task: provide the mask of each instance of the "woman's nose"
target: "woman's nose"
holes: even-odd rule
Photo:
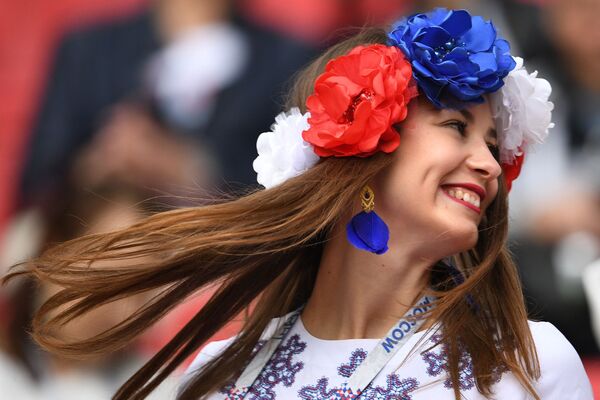
[[[502,171],[498,161],[494,156],[486,143],[478,144],[467,160],[467,165],[471,170],[475,171],[487,180],[493,180],[498,178]]]

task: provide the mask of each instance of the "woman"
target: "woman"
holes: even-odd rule
[[[207,345],[192,366],[178,398],[243,399],[438,399],[481,398],[592,399],[590,387],[577,354],[563,336],[549,323],[528,323],[516,269],[505,247],[507,231],[507,193],[518,174],[528,145],[542,140],[550,126],[549,84],[524,71],[520,60],[510,56],[508,43],[498,37],[492,24],[465,12],[440,9],[396,22],[390,33],[372,28],[331,48],[299,77],[289,103],[299,108],[279,116],[272,130],[258,138],[259,156],[254,164],[260,183],[267,187],[236,200],[198,208],[183,209],[155,215],[123,231],[79,239],[52,249],[22,272],[60,285],[65,288],[40,308],[33,335],[45,348],[73,355],[119,350],[183,299],[217,282],[220,289],[180,333],[121,388],[114,399],[142,399],[215,332],[244,311],[249,313],[243,329],[234,339]],[[64,344],[52,334],[62,324],[108,301],[155,289],[163,289],[150,303],[123,322],[98,336]],[[130,260],[126,268],[110,268],[111,260]],[[72,302],[71,306],[48,319],[49,314]]]

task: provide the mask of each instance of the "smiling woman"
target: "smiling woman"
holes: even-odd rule
[[[401,244],[420,240],[430,243],[432,248],[426,252],[435,260],[441,259],[451,254],[469,250],[476,244],[481,220],[490,204],[495,200],[498,189],[498,178],[502,171],[498,160],[494,155],[496,151],[495,127],[489,103],[476,104],[462,110],[438,109],[422,97],[410,104],[407,118],[399,126],[401,144],[393,154],[393,164],[376,177],[373,187],[378,196],[377,211],[385,221],[395,221],[391,226],[399,232],[390,237],[399,241],[394,247],[406,247]],[[431,241],[432,236],[440,239]]]
[[[34,338],[46,348],[72,356],[119,350],[185,298],[216,283],[221,285],[210,300],[176,336],[119,390],[114,399],[142,399],[213,334],[243,311],[249,316],[241,332],[232,339],[207,345],[193,363],[178,395],[178,399],[443,399],[592,399],[591,390],[578,356],[563,336],[549,323],[528,322],[517,273],[506,248],[508,193],[511,181],[518,176],[527,147],[544,138],[550,125],[549,89],[534,99],[519,95],[521,87],[548,87],[510,56],[508,43],[498,36],[492,23],[462,11],[437,10],[397,21],[390,33],[373,27],[332,47],[300,74],[289,99],[290,110],[278,116],[271,132],[262,133],[257,142],[258,156],[253,165],[264,188],[239,199],[155,215],[125,230],[82,238],[56,247],[8,276],[30,275],[64,287],[40,309],[34,325]],[[156,289],[163,291],[125,321],[94,337],[68,344],[52,334],[62,325],[100,305],[130,295]],[[119,270],[106,266],[116,259],[129,264]]]

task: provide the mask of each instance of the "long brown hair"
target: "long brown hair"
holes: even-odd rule
[[[242,330],[229,347],[192,377],[178,395],[181,400],[198,399],[221,387],[242,370],[267,324],[275,317],[282,316],[307,301],[315,281],[323,246],[335,226],[341,222],[350,204],[355,202],[362,188],[392,161],[390,155],[378,154],[368,158],[326,158],[306,172],[271,189],[255,191],[235,200],[156,214],[126,229],[108,234],[87,236],[56,246],[8,276],[28,275],[60,285],[63,289],[42,305],[33,323],[33,336],[45,348],[64,355],[79,356],[118,350],[126,345],[175,306],[199,291],[218,283],[219,288],[208,302],[174,338],[120,388],[113,399],[142,399],[217,331],[242,312],[252,309]],[[436,286],[437,306],[429,317],[442,325],[442,343],[446,348],[455,397],[459,399],[459,360],[465,351],[470,354],[478,391],[487,396],[491,395],[492,385],[503,371],[511,371],[531,395],[537,398],[532,383],[541,373],[529,327],[517,271],[505,247],[507,236],[507,194],[501,176],[499,193],[486,212],[476,247],[455,257],[465,282],[450,285],[450,276],[444,271]],[[94,337],[68,344],[52,334],[62,325],[102,304],[150,290],[159,290],[158,294],[142,308],[119,324]],[[315,80],[329,60],[345,53],[358,44],[386,43],[385,30],[370,28],[328,50],[298,77],[288,104],[303,107]],[[129,265],[123,268],[110,267],[110,261],[128,259]]]

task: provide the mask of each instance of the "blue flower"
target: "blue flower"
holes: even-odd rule
[[[472,16],[465,10],[450,10],[439,8],[427,14],[418,14],[395,23],[389,35],[389,44],[399,47],[411,62],[413,69],[413,75],[420,89],[437,108],[462,108],[465,102],[482,103],[484,94],[495,92],[503,86],[503,79],[517,65],[509,53],[510,47],[507,41],[499,37],[493,24],[478,16]]]

